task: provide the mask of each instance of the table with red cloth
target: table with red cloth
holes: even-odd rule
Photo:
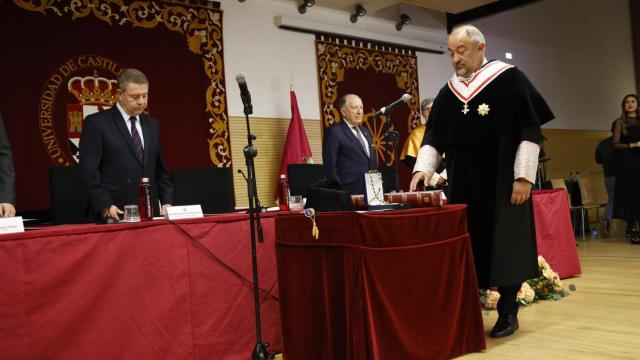
[[[175,222],[162,220],[144,223],[104,225],[67,225],[0,236],[0,359],[15,359],[248,359],[256,343],[249,227],[246,214],[231,214]],[[280,351],[280,323],[274,247],[274,215],[270,214],[262,218],[265,242],[257,246],[260,271],[262,326],[263,340],[271,342],[271,350]]]
[[[576,243],[571,222],[567,194],[565,189],[554,189],[552,190],[537,190],[532,192],[533,206],[535,223],[538,254],[544,257],[553,270],[558,274],[560,278],[566,278],[572,276],[581,275],[581,270],[580,263],[576,247]]]
[[[319,239],[312,238],[312,220],[299,214],[279,214],[276,219],[276,248],[284,357],[291,359],[446,359],[485,349],[486,345],[470,238],[466,230],[466,205],[449,205],[442,208],[426,208],[389,212],[344,212],[322,213],[316,215]]]

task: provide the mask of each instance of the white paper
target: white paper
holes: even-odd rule
[[[14,217],[0,217],[0,234],[6,234],[13,233],[24,232],[24,227],[23,220],[21,216]]]
[[[165,208],[165,213],[164,218],[168,220],[188,219],[193,218],[201,218],[204,216],[202,210],[201,205],[186,205],[182,206],[171,206]]]

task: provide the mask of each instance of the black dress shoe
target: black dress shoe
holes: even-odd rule
[[[517,315],[511,314],[507,314],[499,317],[490,334],[490,337],[495,338],[500,338],[512,335],[519,329],[519,325]]]

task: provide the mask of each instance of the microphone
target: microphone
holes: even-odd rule
[[[245,75],[242,71],[236,75],[235,78],[239,85],[241,98],[244,106],[244,111],[245,115],[249,115],[253,113],[250,93],[247,86]]]
[[[403,94],[402,97],[391,104],[387,106],[380,108],[380,110],[374,114],[374,118],[380,115],[386,115],[394,110],[398,106],[411,100],[412,96],[408,94]]]

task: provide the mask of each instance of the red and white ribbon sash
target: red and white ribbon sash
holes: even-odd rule
[[[496,60],[490,62],[473,74],[469,80],[460,80],[455,73],[448,82],[449,87],[459,100],[466,104],[468,102],[494,80],[503,72],[515,66]]]

